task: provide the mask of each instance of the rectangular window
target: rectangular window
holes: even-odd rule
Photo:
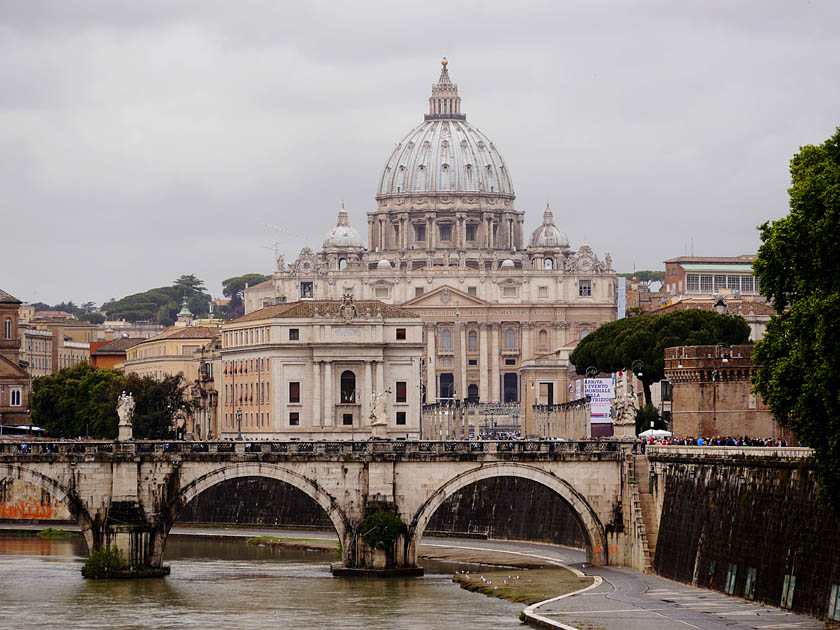
[[[467,289],[467,293],[472,296],[477,296],[477,287],[468,287]]]
[[[22,389],[18,387],[10,387],[10,406],[21,406]]]
[[[727,288],[727,275],[714,275],[714,290],[717,291]]]
[[[754,280],[753,276],[741,276],[741,289],[743,293],[752,293],[755,291]]]
[[[502,296],[509,298],[517,296],[517,286],[504,286],[502,289]]]
[[[347,413],[343,414],[343,425],[348,426],[352,426],[353,424],[353,414],[351,413]]]
[[[506,365],[514,365],[516,364],[516,360],[514,359],[506,359],[505,362]]]
[[[396,383],[396,403],[407,403],[407,383],[402,381]]]
[[[289,422],[290,426],[298,426],[299,424],[299,412],[290,412],[289,417]]]
[[[756,568],[748,568],[746,576],[746,581],[744,589],[744,598],[748,600],[755,600],[755,591],[757,572]]]
[[[700,275],[700,293],[713,293],[713,275]]]
[[[579,297],[588,297],[592,295],[592,291],[591,280],[579,280]]]
[[[538,297],[541,298],[548,298],[548,287],[546,286],[539,286],[538,289]]]
[[[289,328],[289,340],[299,340],[299,329],[295,328],[291,328],[290,330]]]
[[[289,382],[289,403],[300,403],[300,382]]]
[[[406,329],[404,328],[397,328],[396,331],[396,339],[399,340],[405,340],[406,338]]]
[[[475,359],[469,359],[468,361],[468,365],[471,366],[476,366],[477,364],[477,360]]]
[[[415,297],[418,297],[423,295],[424,293],[424,288],[422,287],[415,287]]]
[[[426,229],[424,225],[415,225],[415,240],[419,242],[425,242],[425,237]]]
[[[466,240],[471,242],[476,240],[476,224],[467,224],[466,229]]]
[[[699,292],[699,287],[700,287],[698,274],[687,274],[686,279],[686,289],[688,293],[694,293]]]
[[[444,224],[439,226],[440,235],[441,241],[451,241],[452,225]]]
[[[309,299],[313,298],[313,282],[300,282],[300,297],[303,298],[309,298]]]
[[[376,298],[388,298],[389,294],[389,290],[388,287],[375,287],[374,293]]]
[[[405,425],[406,423],[406,412],[402,411],[398,411],[397,413],[396,411],[396,424],[399,425]]]
[[[731,291],[735,291],[740,289],[740,277],[736,275],[728,275],[727,278],[727,288]]]

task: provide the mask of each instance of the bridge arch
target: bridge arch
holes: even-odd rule
[[[549,488],[566,501],[579,524],[587,540],[587,556],[590,563],[596,565],[607,565],[607,540],[603,525],[585,497],[566,481],[535,466],[503,462],[483,465],[463,472],[448,481],[432,493],[416,512],[409,527],[408,558],[416,559],[419,542],[429,522],[436,511],[447,499],[466,486],[487,479],[499,477],[516,477],[530,480]]]
[[[260,477],[273,479],[290,485],[306,494],[322,508],[332,523],[341,542],[343,555],[349,553],[352,529],[346,516],[333,497],[316,482],[298,473],[278,465],[253,462],[244,462],[219,467],[192,480],[181,489],[175,502],[171,507],[167,531],[175,519],[179,510],[204,491],[222,482],[242,477]]]
[[[0,464],[0,478],[18,479],[31,484],[46,492],[54,499],[64,503],[73,517],[77,520],[86,543],[90,552],[98,547],[99,531],[94,525],[93,520],[85,507],[73,491],[55,480],[41,473],[26,466],[13,464]]]

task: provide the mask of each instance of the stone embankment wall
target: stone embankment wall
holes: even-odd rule
[[[814,465],[807,459],[752,457],[736,454],[722,457],[657,453],[648,455],[652,466],[650,482],[656,502],[659,534],[655,552],[654,571],[662,576],[820,617],[826,616],[832,586],[840,584],[840,519],[818,500],[818,486]]]

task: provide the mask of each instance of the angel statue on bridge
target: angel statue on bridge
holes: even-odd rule
[[[118,432],[118,441],[131,440],[133,436],[132,425],[131,421],[134,414],[135,406],[135,402],[131,393],[126,393],[124,390],[118,398],[117,411],[119,417]]]
[[[379,426],[386,426],[387,424],[385,409],[387,402],[387,398],[391,391],[390,386],[382,392],[378,394],[374,393],[371,394],[371,404],[372,410],[369,417],[370,418],[372,427]]]

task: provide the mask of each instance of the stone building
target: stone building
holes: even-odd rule
[[[217,327],[196,326],[192,327],[178,327],[172,326],[155,336],[140,342],[126,349],[126,360],[117,366],[126,373],[134,373],[142,377],[148,376],[154,378],[161,379],[167,376],[182,375],[187,383],[191,383],[197,379],[200,364],[197,358],[201,351],[219,337],[221,330]]]
[[[665,378],[673,383],[672,418],[674,436],[732,437],[741,436],[783,439],[794,444],[794,438],[789,430],[781,427],[759,395],[752,393],[750,379],[755,367],[751,359],[753,345],[738,345],[730,347],[720,344],[716,346],[679,346],[665,349]]]
[[[419,378],[423,328],[421,320],[411,311],[371,300],[348,300],[308,300],[266,307],[229,322],[223,329],[219,380],[221,437],[234,437],[311,440],[316,439],[367,439],[372,433],[370,416],[375,406],[372,396],[386,393],[382,419],[387,423],[382,435],[394,439],[418,439],[420,435],[420,397]]]
[[[30,377],[20,363],[19,314],[20,301],[0,289],[0,425],[29,425],[28,411],[29,407]]]
[[[21,360],[24,364],[28,374],[32,378],[49,375],[54,372],[52,347],[54,342],[52,331],[36,329],[24,324],[19,324],[19,335],[21,339]]]
[[[516,208],[511,174],[496,145],[467,121],[456,85],[450,79],[445,59],[438,83],[433,86],[425,119],[396,144],[377,180],[376,209],[367,213],[367,247],[342,206],[336,226],[329,231],[319,252],[304,248],[291,264],[282,255],[272,279],[246,290],[246,314],[276,304],[300,300],[338,300],[348,293],[357,301],[379,300],[408,310],[423,320],[422,398],[426,403],[455,399],[501,404],[524,403],[525,379],[534,378],[535,395],[528,403],[547,404],[567,401],[568,351],[586,334],[616,317],[617,279],[609,255],[601,261],[587,244],[572,250],[569,239],[556,225],[552,210],[546,206],[541,223],[526,242],[523,211]],[[532,404],[523,404],[522,421],[532,424]]]
[[[125,337],[108,341],[92,342],[90,346],[90,364],[96,368],[115,368],[126,361],[128,349],[142,342],[142,338],[131,338]]]

